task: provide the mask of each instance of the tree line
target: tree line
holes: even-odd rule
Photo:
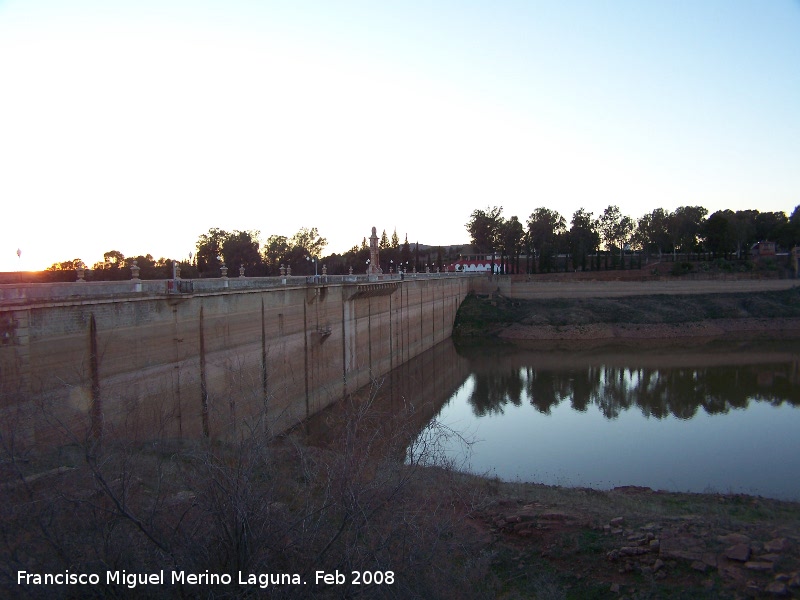
[[[500,272],[550,272],[561,269],[582,270],[625,267],[625,254],[635,253],[640,263],[642,254],[647,255],[707,253],[716,258],[747,259],[750,247],[757,241],[770,240],[786,251],[800,243],[800,204],[788,218],[785,212],[762,212],[754,209],[734,211],[727,209],[710,214],[703,206],[681,206],[672,211],[658,208],[636,219],[622,213],[618,206],[610,205],[598,217],[582,207],[574,212],[569,223],[558,211],[543,207],[536,208],[524,223],[515,215],[505,219],[499,206],[473,210],[466,228],[476,253],[492,255]],[[173,264],[177,262],[183,278],[218,277],[224,263],[235,277],[242,266],[247,276],[278,276],[282,266],[297,275],[321,273],[324,264],[327,274],[365,273],[370,255],[367,237],[343,254],[321,254],[328,243],[316,227],[299,229],[293,236],[271,235],[262,244],[258,230],[230,231],[214,228],[200,235],[189,259],[155,258],[150,254],[127,257],[113,249],[91,267],[91,278],[99,280],[128,279],[135,260],[143,280],[173,277]],[[458,256],[462,249],[425,246],[400,241],[396,231],[389,237],[384,229],[379,242],[381,266],[384,272],[443,269]],[[52,279],[70,279],[79,267],[87,267],[80,258],[52,264],[47,270]]]
[[[601,260],[615,268],[623,266],[626,251],[649,255],[706,253],[722,259],[747,258],[750,247],[756,242],[768,240],[787,250],[800,243],[800,206],[796,207],[789,218],[784,212],[761,212],[757,210],[719,210],[708,216],[708,210],[701,206],[681,206],[671,212],[658,208],[635,220],[621,212],[618,206],[610,205],[597,217],[583,208],[574,212],[568,228],[567,220],[556,211],[545,207],[535,209],[524,224],[515,215],[507,219],[502,215],[503,208],[497,206],[474,210],[466,226],[471,242],[480,253],[496,255],[500,272],[548,272],[556,270],[556,256],[568,256],[575,270],[600,269]]]
[[[92,272],[86,277],[95,280],[122,280],[131,278],[131,269],[135,261],[142,279],[173,278],[174,263],[179,267],[181,278],[219,277],[223,264],[229,268],[229,276],[238,276],[241,266],[246,276],[278,276],[282,269],[294,275],[322,274],[323,265],[329,275],[366,272],[370,256],[367,237],[343,254],[334,253],[322,256],[327,243],[316,227],[299,229],[293,236],[271,235],[262,243],[258,230],[228,231],[213,227],[198,237],[194,250],[188,258],[176,259],[165,257],[154,259],[151,253],[125,257],[118,249],[104,253],[102,261],[95,262],[90,269],[80,258],[54,263],[47,270],[51,279],[72,280],[80,267]],[[406,271],[442,268],[449,257],[441,247],[433,248],[408,243],[408,236],[401,244],[396,231],[389,237],[384,229],[379,241],[381,268],[385,272],[402,270]]]

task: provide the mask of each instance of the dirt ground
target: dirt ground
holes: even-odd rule
[[[495,495],[495,500],[471,517],[493,557],[492,569],[499,580],[503,598],[672,598],[800,598],[800,504],[748,496],[664,493],[637,487],[623,487],[607,492],[588,489],[562,488],[523,483],[485,482]]]
[[[545,289],[538,284],[524,284],[541,290],[536,297],[525,298],[527,293],[512,296],[496,293],[471,296],[463,303],[456,320],[453,335],[471,337],[490,336],[510,340],[666,339],[684,337],[722,337],[736,334],[777,339],[786,336],[795,337],[800,330],[800,288],[791,280],[751,280],[742,282],[685,281],[666,288],[667,282],[596,282],[552,283]]]

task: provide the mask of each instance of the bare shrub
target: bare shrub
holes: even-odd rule
[[[326,444],[308,445],[301,427],[287,435],[271,435],[263,416],[234,441],[155,439],[137,441],[104,439],[102,445],[68,431],[72,444],[33,454],[5,431],[2,436],[4,499],[0,521],[0,594],[10,597],[48,598],[95,597],[127,597],[286,598],[322,597],[413,598],[491,597],[487,557],[480,553],[467,519],[480,499],[450,466],[439,442],[455,433],[433,423],[421,437],[419,419],[411,407],[391,413],[381,408],[374,390],[362,398],[354,396],[343,401],[331,423],[331,434]],[[19,586],[17,572],[60,573],[99,573],[102,583],[97,586]],[[136,574],[167,572],[164,586],[106,584],[106,572],[123,571]],[[231,575],[231,584],[193,586],[169,585],[172,570],[190,573]],[[239,585],[240,574],[296,573],[307,585]],[[344,574],[343,584],[315,585],[317,571]],[[383,575],[355,586],[352,572]],[[391,584],[383,574],[391,572]]]

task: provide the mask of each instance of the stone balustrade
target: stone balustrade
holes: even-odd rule
[[[399,281],[405,279],[425,279],[465,277],[485,275],[478,273],[436,272],[408,272],[410,273],[328,275],[260,277],[241,276],[234,278],[169,279],[149,280],[134,279],[121,281],[86,281],[47,283],[22,283],[0,284],[0,305],[73,301],[77,299],[119,298],[127,296],[155,296],[185,293],[203,294],[266,289],[276,287],[359,283],[381,281]]]

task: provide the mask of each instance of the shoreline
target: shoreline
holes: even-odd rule
[[[539,325],[513,323],[501,328],[496,334],[498,338],[509,341],[540,340],[636,340],[659,339],[700,338],[718,338],[744,335],[748,337],[776,339],[800,339],[800,318],[749,318],[731,318],[709,319],[679,323],[591,323],[556,325],[543,324]]]

